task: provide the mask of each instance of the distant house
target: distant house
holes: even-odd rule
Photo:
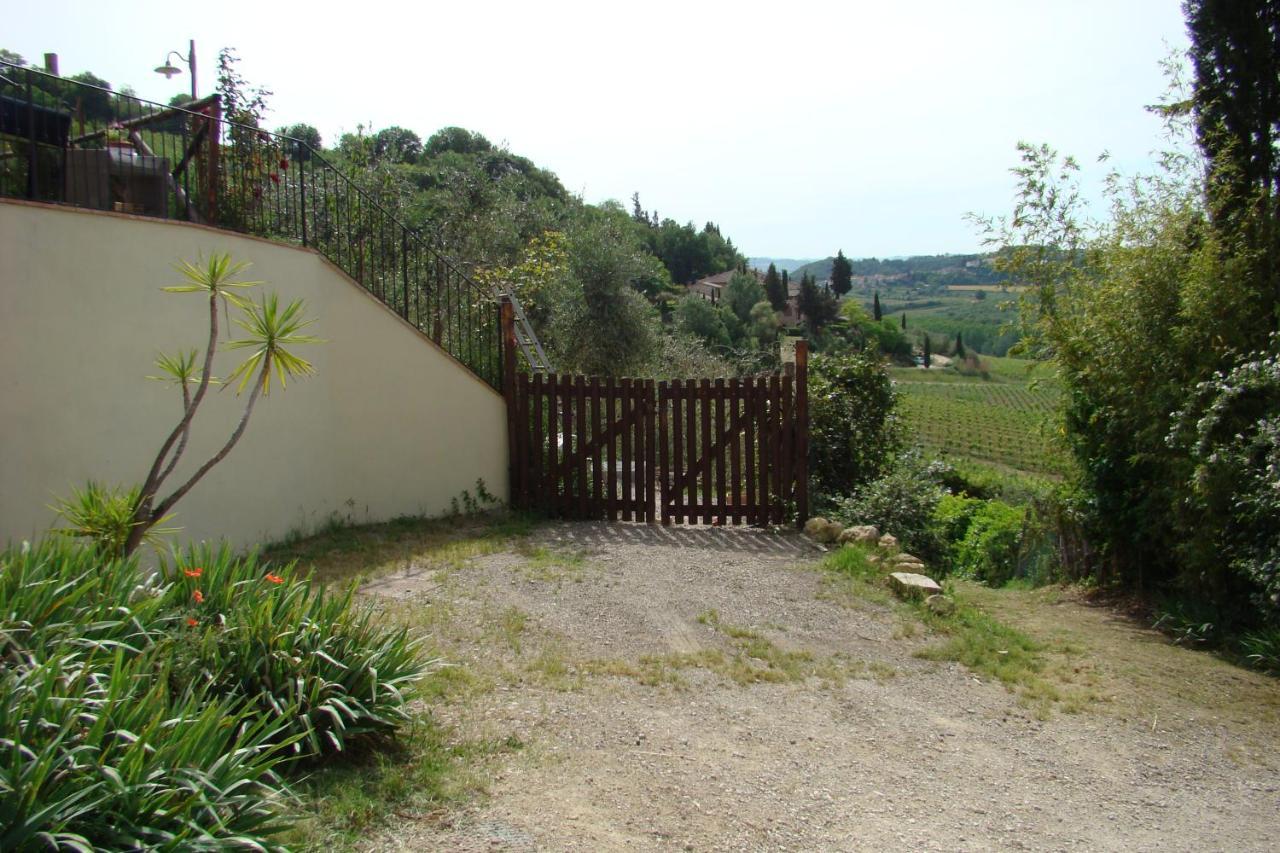
[[[711,275],[690,283],[685,287],[688,293],[697,295],[704,299],[718,304],[723,297],[729,282],[736,273],[736,269]],[[780,313],[785,326],[799,326],[803,316],[799,309],[799,297],[800,281],[793,279],[788,281],[788,294],[786,306]],[[764,286],[764,274],[756,269],[749,269],[748,273],[754,275],[760,283]]]

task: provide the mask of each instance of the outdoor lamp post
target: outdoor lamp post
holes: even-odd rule
[[[181,60],[186,62],[190,71],[191,81],[191,97],[193,101],[197,100],[196,52],[193,39],[189,44],[189,54],[184,57],[179,51],[170,51],[166,57],[163,65],[153,69],[158,73],[163,75],[168,79],[181,72],[181,69],[171,64],[170,58],[176,56]]]

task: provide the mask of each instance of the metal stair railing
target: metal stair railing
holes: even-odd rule
[[[353,278],[362,287],[494,388],[501,388],[501,335],[497,293],[479,283],[414,229],[405,226],[388,208],[398,200],[361,186],[304,141],[226,119],[218,95],[180,106],[161,105],[0,60],[0,195],[165,218],[182,219],[313,248]],[[514,296],[520,348],[533,370],[550,370],[544,351]]]

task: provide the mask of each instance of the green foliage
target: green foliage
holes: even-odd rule
[[[410,639],[403,628],[391,630],[380,625],[372,608],[356,604],[354,585],[341,595],[328,594],[309,579],[292,578],[292,566],[278,569],[259,564],[255,556],[235,559],[228,548],[190,547],[161,568],[169,582],[161,594],[162,607],[192,623],[178,669],[193,683],[206,683],[213,694],[235,697],[290,735],[292,752],[304,758],[342,751],[361,738],[392,733],[406,719],[403,689],[424,674],[426,666],[419,656],[419,642]]]
[[[742,324],[747,324],[750,320],[751,311],[755,305],[766,300],[766,291],[754,274],[738,272],[732,276],[725,290],[725,303]]]
[[[655,260],[645,252],[627,226],[625,213],[585,208],[566,230],[567,266],[551,287],[548,343],[558,367],[587,374],[617,376],[642,374],[657,349],[660,334],[657,315],[643,296],[630,287],[633,280],[652,274]]]
[[[852,266],[850,262],[843,254],[841,249],[833,261],[830,277],[832,290],[838,297],[843,296],[849,292],[852,286]]]
[[[1210,526],[1191,532],[1190,546],[1206,552],[1206,560],[1215,558],[1248,583],[1254,608],[1274,623],[1280,623],[1280,355],[1261,355],[1201,384],[1178,416],[1169,439],[1171,446],[1188,448],[1194,466],[1187,484],[1189,504]],[[1280,336],[1276,336],[1276,349],[1280,349]]]
[[[101,557],[112,559],[124,556],[130,535],[135,525],[134,512],[140,498],[141,491],[139,487],[128,489],[114,488],[89,481],[84,489],[72,488],[72,496],[67,499],[57,499],[52,508],[67,526],[54,529],[57,534],[86,539]],[[174,529],[151,526],[143,535],[142,542],[157,548],[163,534],[171,533]]]
[[[1014,577],[1017,572],[1023,536],[1026,512],[1025,507],[1016,507],[996,500],[982,501],[974,507],[963,535],[956,542],[952,552],[954,556],[954,570],[991,586],[1000,586]]]
[[[676,305],[674,316],[676,328],[712,347],[728,347],[731,342],[724,315],[714,304],[694,294],[689,294],[682,298]]]
[[[328,596],[317,584],[287,577],[291,572],[207,548],[190,549],[147,578],[133,559],[113,559],[62,538],[0,552],[0,815],[0,846],[7,850],[83,849],[277,849],[267,838],[284,828],[277,813],[290,796],[276,771],[392,733],[406,718],[404,689],[429,667],[403,629],[383,628],[370,608],[355,603],[352,593]]]
[[[891,383],[878,359],[863,353],[813,355],[809,367],[809,472],[816,492],[835,496],[848,494],[885,471],[901,444],[901,432],[895,411],[896,399]]]
[[[292,737],[277,721],[252,714],[237,695],[222,695],[174,672],[174,655],[182,649],[181,614],[164,603],[165,586],[154,581],[141,584],[136,561],[105,559],[90,549],[53,537],[33,545],[0,552],[0,774],[0,811],[5,817],[0,843],[6,850],[48,850],[49,838],[69,849],[132,849],[173,843],[171,847],[228,845],[236,836],[261,837],[279,830],[274,814],[284,793],[273,771],[285,758]]]
[[[849,324],[847,333],[857,345],[873,347],[880,353],[903,363],[908,363],[911,355],[911,345],[905,334],[890,320],[876,320],[867,314],[866,310],[854,300],[850,299],[840,303],[840,315]]]
[[[785,310],[788,295],[784,278],[780,276],[775,265],[771,262],[765,276],[764,286],[769,301],[773,309],[778,312]]]
[[[747,326],[747,333],[756,346],[763,350],[772,349],[782,328],[782,321],[780,315],[775,312],[771,303],[767,300],[756,303],[751,309]]]
[[[818,334],[838,316],[838,308],[835,298],[830,294],[820,289],[811,277],[805,277],[802,282],[798,297],[798,306],[807,328],[814,334]]]
[[[870,524],[897,537],[904,548],[932,565],[940,565],[947,549],[934,520],[937,507],[946,493],[940,483],[944,467],[936,463],[926,463],[917,453],[907,453],[898,458],[884,475],[863,485],[851,496],[837,501],[834,515],[844,524]]]

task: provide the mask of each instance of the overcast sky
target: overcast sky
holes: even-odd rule
[[[1143,111],[1165,90],[1159,60],[1187,43],[1179,0],[1000,0],[812,3],[594,2],[418,2],[278,3],[237,0],[203,3],[65,0],[54,7],[14,2],[5,11],[0,45],[38,63],[44,51],[58,52],[63,75],[87,70],[157,101],[190,87],[186,74],[169,82],[152,71],[169,51],[196,39],[201,95],[213,91],[217,50],[236,47],[244,77],[273,91],[271,127],[305,120],[319,128],[327,143],[359,126],[406,125],[424,138],[447,124],[470,128],[557,173],[567,188],[591,202],[640,194],[645,207],[681,221],[716,221],[748,256],[823,257],[841,249],[853,257],[975,251],[980,240],[963,214],[1006,212],[1011,203],[1017,140],[1047,142],[1090,163],[1105,149],[1124,170],[1144,169],[1159,141],[1159,122]]]

